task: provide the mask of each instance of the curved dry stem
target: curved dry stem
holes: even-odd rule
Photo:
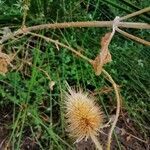
[[[120,21],[131,18],[132,17],[139,15],[143,13],[148,12],[150,11],[150,7],[148,7],[140,10],[127,15],[120,18]]]
[[[90,136],[95,145],[98,150],[103,150],[102,146],[101,145],[96,136],[92,135]]]
[[[28,32],[28,34],[32,34],[31,35],[39,37],[47,41],[47,42],[51,42],[55,44],[56,45],[66,48],[77,55],[78,56],[82,58],[91,63],[92,63],[92,60],[88,58],[82,54],[71,47],[68,46],[60,42],[57,41],[59,40],[54,40],[45,36],[38,34],[30,32]]]
[[[102,71],[103,73],[108,79],[112,84],[116,95],[117,106],[115,119],[114,120],[112,124],[112,126],[110,130],[108,135],[107,150],[110,150],[111,141],[112,137],[112,134],[118,120],[119,115],[120,111],[121,103],[118,89],[116,84],[112,78],[109,74],[108,72],[103,69]]]
[[[116,28],[116,31],[125,36],[133,40],[138,42],[147,46],[150,46],[150,42],[135,36],[124,31],[118,28]]]

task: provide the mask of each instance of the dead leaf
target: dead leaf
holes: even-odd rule
[[[3,58],[0,58],[0,74],[5,75],[6,72],[7,74],[8,70],[8,65],[7,61]]]
[[[100,43],[102,50],[104,48],[109,41],[108,41],[110,37],[111,33],[112,32],[109,32],[105,34],[102,38]]]
[[[8,67],[9,65],[12,66],[11,62],[10,64],[11,60],[10,57],[8,57],[10,56],[4,53],[0,52],[0,74],[5,75],[8,71]]]
[[[100,75],[104,64],[105,64],[111,61],[112,59],[111,60],[111,55],[108,49],[108,44],[109,46],[110,40],[111,32],[107,33],[106,33],[104,37],[102,37],[100,45],[101,45],[101,50],[100,54],[96,57],[92,64],[95,71],[96,76],[97,75]]]

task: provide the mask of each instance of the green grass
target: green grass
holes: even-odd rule
[[[5,77],[0,75],[0,111],[9,104],[12,108],[12,116],[13,118],[8,125],[9,131],[8,141],[12,144],[12,149],[19,150],[25,138],[28,137],[35,140],[39,147],[44,150],[51,149],[57,150],[72,149],[74,148],[73,141],[68,138],[65,127],[63,104],[63,90],[66,90],[64,82],[67,81],[72,86],[82,87],[83,89],[92,91],[97,90],[105,86],[111,86],[102,76],[96,77],[93,70],[88,63],[74,55],[66,49],[59,47],[59,50],[52,44],[31,36],[27,36],[22,39],[13,43],[9,42],[5,47],[5,51],[8,53],[18,51],[18,53],[14,63],[18,69],[11,70]],[[121,86],[121,94],[123,98],[123,106],[137,126],[137,130],[144,134],[144,138],[148,139],[148,123],[150,117],[149,113],[150,109],[150,86],[150,73],[149,48],[147,47],[124,38],[118,34],[116,34],[109,47],[113,61],[104,67],[113,77],[117,84]],[[59,4],[56,2],[45,1],[47,5],[40,0],[37,0],[35,4],[31,0],[31,6],[28,18],[28,24],[32,24],[41,23],[49,21],[53,22],[87,20],[94,20],[111,19],[119,13],[120,16],[125,14],[129,11],[131,12],[135,9],[129,6],[123,7],[126,9],[114,8],[114,6],[106,3],[102,3],[101,0],[93,1],[88,0],[82,7],[79,5],[79,1],[65,1]],[[100,38],[110,29],[94,28],[74,29],[66,29],[50,31],[44,31],[40,34],[45,34],[51,37],[69,45],[75,48],[81,47],[85,50],[82,53],[91,58],[95,58],[100,48]],[[115,99],[112,103],[107,95],[97,95],[98,103],[100,104],[107,115],[111,112],[111,105],[116,106]],[[11,11],[5,11],[5,14],[1,15],[0,18],[3,24],[1,26],[9,25],[6,16],[12,17],[11,16],[15,10],[15,15],[22,16],[19,10],[11,6]],[[46,71],[50,77],[55,83],[53,92],[50,90],[49,85],[50,82],[44,72],[39,69]],[[149,33],[148,31],[140,31],[139,35],[143,36]],[[109,15],[105,11],[105,9],[100,9],[102,5],[110,11]],[[144,2],[137,6],[141,8],[148,4]],[[28,65],[21,60],[32,62],[32,66]],[[10,8],[10,6],[6,4],[2,6],[6,9]],[[114,94],[110,92],[110,97],[114,100]],[[89,4],[90,7],[88,11],[85,6]],[[19,25],[12,21],[10,25]],[[40,18],[36,19],[31,20],[36,16]],[[117,0],[114,0],[113,3],[117,4]],[[16,5],[17,1],[11,2]],[[145,15],[144,18],[149,19]],[[43,118],[47,116],[47,120]]]

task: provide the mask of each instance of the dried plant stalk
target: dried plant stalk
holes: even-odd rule
[[[103,149],[98,140],[96,136],[91,135],[91,138],[94,143],[96,146],[98,150],[103,150]]]
[[[133,40],[145,45],[150,46],[150,42],[135,36],[124,31],[118,28],[116,28],[116,31],[125,36]]]
[[[68,46],[64,44],[59,42],[60,41],[54,40],[52,39],[42,35],[30,32],[27,34],[31,34],[31,35],[39,37],[47,41],[47,42],[51,42],[55,44],[55,45],[59,45],[60,46],[66,48],[78,56],[82,58],[91,63],[92,63],[92,60],[88,58],[82,54],[71,47]]]
[[[84,22],[69,22],[49,24],[36,25],[36,26],[22,28],[19,29],[13,33],[7,35],[7,38],[6,36],[4,40],[3,37],[0,41],[0,44],[2,44],[6,41],[12,38],[13,37],[23,34],[27,34],[25,33],[38,30],[47,29],[55,29],[75,27],[112,27],[114,22],[115,21],[86,21]],[[116,25],[119,27],[126,28],[145,29],[150,29],[150,24],[146,23],[136,23],[130,22],[120,22]],[[143,9],[139,11],[132,13],[126,16],[120,18],[120,21],[126,19],[130,18],[134,16],[139,15],[146,12],[150,11],[150,7]],[[23,19],[23,27],[24,27],[25,21],[27,11],[26,9]],[[29,1],[27,0],[28,2],[29,5]]]
[[[150,7],[148,7],[143,9],[142,9],[133,13],[127,15],[120,18],[120,21],[131,18],[132,17],[139,15],[143,13],[148,12],[150,11]]]
[[[110,150],[111,142],[112,134],[118,120],[119,115],[121,106],[121,102],[119,94],[119,89],[118,91],[117,85],[109,74],[108,72],[103,69],[102,71],[103,73],[108,79],[112,84],[115,92],[117,104],[116,115],[114,121],[113,120],[112,126],[110,130],[108,135],[107,150]]]
[[[19,29],[10,35],[8,33],[7,37],[4,38],[6,39],[1,39],[0,42],[0,44],[2,44],[8,40],[19,35],[28,33],[29,32],[38,30],[47,29],[58,29],[65,28],[78,27],[82,28],[80,27],[112,27],[113,23],[113,21],[88,21],[84,22],[70,22],[49,24],[44,24],[30,27],[24,28]],[[126,28],[143,29],[150,29],[150,25],[146,23],[140,23],[124,22],[119,22],[118,27]]]

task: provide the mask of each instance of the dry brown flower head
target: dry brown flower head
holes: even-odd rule
[[[66,102],[65,100],[66,108],[66,116],[68,128],[68,131],[72,137],[76,139],[78,141],[82,140],[84,138],[86,139],[92,136],[96,136],[97,135],[99,130],[102,125],[103,121],[103,114],[99,107],[97,106],[94,98],[89,96],[88,94],[83,92],[82,90],[76,91],[69,88],[69,93],[66,94]]]

